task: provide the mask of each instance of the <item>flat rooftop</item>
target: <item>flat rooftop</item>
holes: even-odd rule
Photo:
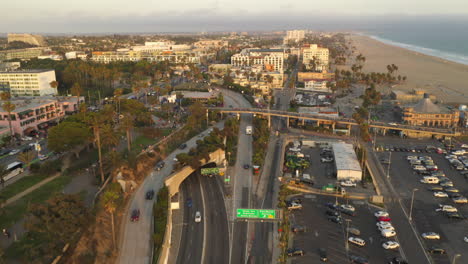
[[[333,149],[335,160],[337,170],[344,170],[361,171],[361,168],[355,152],[353,146],[353,145],[342,142],[338,142],[340,143],[334,143],[333,145]]]

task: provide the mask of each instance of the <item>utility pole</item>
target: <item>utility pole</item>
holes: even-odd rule
[[[412,221],[412,212],[414,200],[414,197],[415,191],[419,191],[418,190],[417,188],[414,188],[412,192],[412,195],[410,209],[409,220]]]
[[[390,176],[389,173],[391,165],[391,156],[392,152],[389,152],[389,163],[387,169],[387,178],[388,180]]]
[[[349,250],[349,245],[348,241],[349,237],[349,223],[353,220],[349,219],[345,219],[346,223],[347,221],[346,236],[345,246],[347,253]]]

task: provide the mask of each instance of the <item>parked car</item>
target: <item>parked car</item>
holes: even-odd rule
[[[338,216],[340,215],[339,212],[336,211],[331,209],[327,209],[326,214],[330,216]]]
[[[289,204],[288,205],[288,210],[298,210],[302,209],[302,205],[298,203],[293,202]]]
[[[341,186],[346,187],[356,187],[356,183],[352,181],[348,180],[346,181],[342,181],[340,184]]]
[[[10,155],[15,155],[19,153],[21,151],[18,149],[14,149],[10,151],[9,154]]]
[[[421,235],[424,239],[435,240],[436,240],[440,239],[440,235],[438,233],[432,232],[426,232]]]
[[[131,222],[137,222],[139,220],[140,214],[140,210],[138,209],[133,209],[131,215]]]
[[[302,249],[296,248],[291,248],[287,250],[287,255],[290,256],[302,256],[304,255],[304,251]]]
[[[459,213],[458,212],[454,213],[456,212],[452,213],[446,213],[446,215],[448,218],[455,219],[461,219],[459,220],[465,219],[465,217]]]
[[[361,247],[365,246],[366,243],[365,242],[363,239],[356,237],[349,237],[348,242],[349,242],[356,245]]]
[[[28,136],[24,136],[20,138],[22,139],[20,140],[27,141],[33,140],[33,138]]]
[[[391,259],[388,263],[389,264],[408,264],[408,262],[400,257],[395,257]]]
[[[154,190],[150,190],[146,192],[146,200],[152,200],[154,196],[155,193]]]
[[[430,191],[436,192],[443,191],[444,189],[443,187],[439,186],[434,186],[430,188],[427,189]]]
[[[460,196],[459,197],[455,197],[452,199],[454,203],[461,204],[463,204],[468,203],[468,199],[466,197]]]
[[[446,194],[448,193],[442,192],[438,191],[440,192],[435,192],[433,193],[434,197],[444,198],[449,196]]]
[[[38,157],[40,161],[43,161],[48,159],[50,157],[47,155],[39,154]]]
[[[440,204],[438,209],[436,209],[436,211],[449,212],[458,212],[458,209],[450,205],[444,205]]]
[[[391,218],[387,217],[378,217],[378,219],[377,220],[381,222],[390,222],[391,220]]]
[[[332,158],[321,158],[321,162],[324,163],[330,163],[334,161],[334,159]]]
[[[188,144],[184,143],[180,145],[179,148],[180,149],[184,149],[188,146],[186,145]]]
[[[437,247],[434,246],[429,249],[428,250],[429,253],[434,254],[446,254],[446,253],[445,249],[444,249]]]
[[[361,234],[360,230],[359,230],[356,228],[351,227],[346,229],[348,233],[349,232],[351,234],[356,235],[354,236],[359,236]]]
[[[343,209],[342,207],[341,211],[342,213],[350,216],[356,216],[356,215],[355,211],[352,211],[348,209]]]
[[[455,188],[451,187],[448,187],[443,190],[448,193],[450,192],[453,193],[459,193],[459,190]]]
[[[393,230],[387,229],[383,229],[382,231],[381,229],[381,234],[382,236],[387,238],[391,237],[396,236],[396,232]]]
[[[291,227],[291,231],[295,233],[301,233],[306,232],[306,228],[304,226],[298,225],[294,225]]]
[[[325,204],[325,206],[331,209],[335,209],[339,208],[339,205],[334,203],[329,202]]]
[[[327,252],[326,249],[322,248],[319,248],[318,253],[319,251],[320,260],[323,262],[327,262],[328,260],[327,256]]]
[[[398,242],[392,241],[386,241],[388,242],[384,242],[382,245],[383,248],[386,249],[395,249],[399,247],[400,246]]]
[[[351,263],[360,264],[368,264],[368,260],[366,258],[354,255],[350,255],[349,258],[351,262]]]
[[[378,222],[376,225],[380,230],[383,229],[395,230],[393,226],[390,222]]]
[[[243,168],[245,169],[249,169],[250,167],[250,165],[248,164],[244,164]]]
[[[355,210],[355,209],[352,205],[344,204],[339,207],[342,209],[349,210],[354,212]]]
[[[160,170],[165,166],[165,162],[163,161],[159,161],[156,165],[156,169],[159,171]]]
[[[374,213],[374,216],[377,217],[387,217],[390,215],[385,211],[377,211],[378,212]]]
[[[195,218],[194,221],[198,223],[200,223],[202,219],[201,214],[198,210],[195,214]]]
[[[332,222],[340,224],[342,224],[342,218],[338,216],[328,216],[328,218],[327,219]]]

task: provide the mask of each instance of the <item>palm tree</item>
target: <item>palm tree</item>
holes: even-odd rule
[[[74,110],[78,110],[79,108],[79,99],[80,95],[84,92],[80,84],[76,82],[75,82],[72,87],[71,90],[72,95],[75,96],[76,96],[77,101],[76,104],[76,109]]]
[[[104,183],[104,178],[102,153],[102,149],[101,134],[106,121],[109,119],[108,115],[101,113],[102,112],[98,113],[91,112],[87,117],[86,121],[93,132],[95,142],[97,146],[98,151],[99,165],[101,179],[101,183]]]
[[[27,166],[31,165],[30,164],[34,159],[36,155],[35,154],[33,151],[26,151],[28,152],[23,152],[19,154],[17,158],[23,163]]]
[[[131,142],[132,144],[131,130],[133,129],[134,125],[133,120],[135,119],[130,114],[126,113],[123,118],[121,123],[121,127],[124,131],[125,129],[127,140],[127,146],[129,153],[131,150]]]
[[[5,102],[2,104],[2,108],[6,111],[8,112],[8,118],[10,133],[12,139],[14,139],[14,134],[11,121],[11,112],[15,110],[16,109],[16,105],[12,103],[11,102],[11,96],[9,92],[2,92],[0,95],[1,100]]]
[[[120,113],[120,102],[121,98],[119,97],[121,97],[123,93],[123,89],[119,88],[114,90],[114,96],[117,98],[118,104],[116,107],[116,110],[119,115]]]
[[[105,192],[103,196],[102,203],[106,211],[110,214],[111,218],[112,237],[113,239],[113,248],[116,249],[115,224],[114,226],[114,214],[116,210],[117,206],[117,202],[119,198],[120,198],[118,193],[117,192],[112,190],[109,190]]]

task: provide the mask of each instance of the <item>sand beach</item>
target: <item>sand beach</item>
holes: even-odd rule
[[[403,84],[397,85],[392,89],[407,91],[415,89],[422,89],[433,95],[437,96],[437,99],[444,103],[461,103],[468,104],[468,66],[427,55],[384,43],[365,36],[355,35],[351,35],[349,38],[358,51],[366,57],[364,72],[387,72],[386,66],[389,64],[394,64],[398,66],[399,70],[397,74],[406,75],[408,80]]]

